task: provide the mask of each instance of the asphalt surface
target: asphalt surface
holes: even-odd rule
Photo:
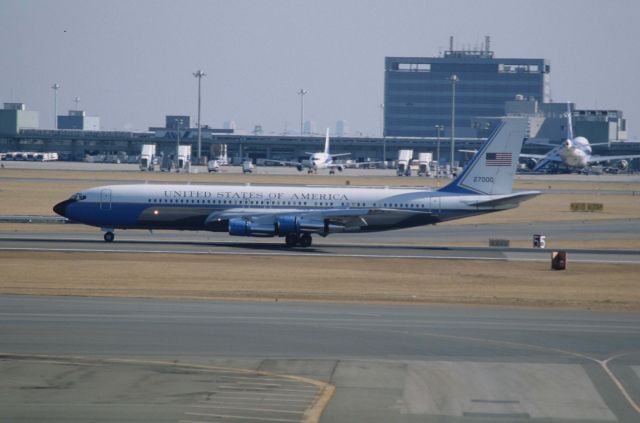
[[[30,233],[26,230],[19,233],[0,233],[0,250],[31,251],[74,251],[195,254],[244,255],[302,255],[315,256],[370,257],[432,259],[521,260],[548,260],[550,252],[556,249],[566,251],[573,262],[640,263],[640,250],[616,249],[588,249],[562,248],[562,242],[588,240],[612,240],[637,239],[640,228],[640,218],[631,220],[562,222],[546,223],[479,225],[440,225],[369,234],[335,234],[325,238],[315,237],[312,248],[286,248],[281,238],[258,238],[232,237],[221,233],[161,231],[151,233],[147,231],[116,231],[116,242],[105,243],[99,230],[87,227],[87,231],[75,232]],[[520,241],[533,245],[533,234],[546,234],[546,248],[460,247],[455,244],[475,242],[487,245],[490,239],[505,239],[513,242]]]
[[[335,392],[323,411],[321,422],[558,422],[638,422],[640,415],[640,314],[429,306],[364,305],[269,302],[213,302],[0,296],[0,422],[124,421],[227,422],[303,421],[307,410],[320,399],[324,381],[335,386]],[[296,375],[307,379],[290,378],[283,375]]]

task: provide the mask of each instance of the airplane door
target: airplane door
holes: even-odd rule
[[[430,209],[432,214],[440,214],[441,201],[440,197],[431,197],[430,200]]]
[[[111,190],[109,189],[105,189],[101,190],[101,196],[100,209],[103,210],[111,210]]]

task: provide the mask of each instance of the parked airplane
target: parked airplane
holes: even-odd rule
[[[160,185],[146,184],[102,186],[81,191],[54,206],[54,212],[73,221],[103,228],[105,242],[114,241],[114,229],[152,229],[203,230],[228,233],[235,236],[284,237],[287,246],[309,247],[312,242],[311,234],[323,236],[337,232],[359,232],[378,231],[419,226],[514,208],[521,202],[538,195],[538,191],[512,193],[512,185],[520,151],[527,127],[526,119],[509,117],[503,120],[460,175],[448,185],[438,190],[342,187],[192,185]]]
[[[334,174],[336,169],[339,171],[343,171],[345,166],[340,164],[333,163],[333,157],[346,156],[352,153],[330,154],[329,151],[330,139],[329,132],[329,128],[327,128],[326,133],[324,151],[320,152],[307,152],[304,154],[309,154],[310,156],[307,162],[295,162],[275,160],[268,159],[264,162],[269,162],[292,166],[295,166],[300,171],[307,167],[309,173],[316,173],[322,169],[329,169],[330,174]]]
[[[562,144],[555,146],[548,144],[543,144],[552,148],[546,155],[532,154],[520,154],[520,157],[528,159],[526,163],[528,168],[534,172],[557,170],[562,166],[569,170],[580,171],[593,164],[611,162],[615,162],[616,167],[620,170],[626,170],[629,164],[628,160],[640,157],[640,155],[626,155],[610,156],[592,155],[592,146],[598,144],[590,144],[587,138],[579,136],[574,138],[573,134],[571,118],[571,111],[568,103],[567,108],[567,135],[565,140]]]

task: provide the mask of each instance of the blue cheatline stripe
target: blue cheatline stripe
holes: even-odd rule
[[[172,204],[136,203],[111,203],[111,209],[103,210],[100,203],[79,202],[68,205],[66,212],[66,217],[73,221],[94,226],[112,228],[163,229],[162,223],[166,223],[166,229],[174,229],[177,220],[184,219],[202,220],[201,224],[192,223],[184,227],[184,229],[207,230],[204,221],[209,214],[216,211],[220,212],[230,209],[236,209],[240,206],[234,205]],[[177,208],[200,209],[204,212],[200,215],[186,214],[182,217],[176,216],[176,221],[162,221],[155,224],[148,224],[149,220],[141,222],[139,218],[142,213],[147,210],[152,210],[156,208],[160,209]],[[484,213],[480,210],[435,208],[433,209],[412,207],[414,208],[394,208],[392,210],[420,212],[430,215],[438,221]],[[290,210],[291,206],[269,207],[243,207],[243,209],[255,211],[255,215],[260,215],[262,211],[282,210]],[[326,209],[310,207],[292,211],[291,215],[313,211],[321,211]],[[362,210],[370,209],[365,206]],[[411,220],[411,215],[406,218]],[[359,209],[355,207],[349,210]]]

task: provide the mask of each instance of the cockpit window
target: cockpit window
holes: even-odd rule
[[[87,199],[86,198],[86,195],[82,193],[74,193],[70,198],[70,199],[78,201]]]

